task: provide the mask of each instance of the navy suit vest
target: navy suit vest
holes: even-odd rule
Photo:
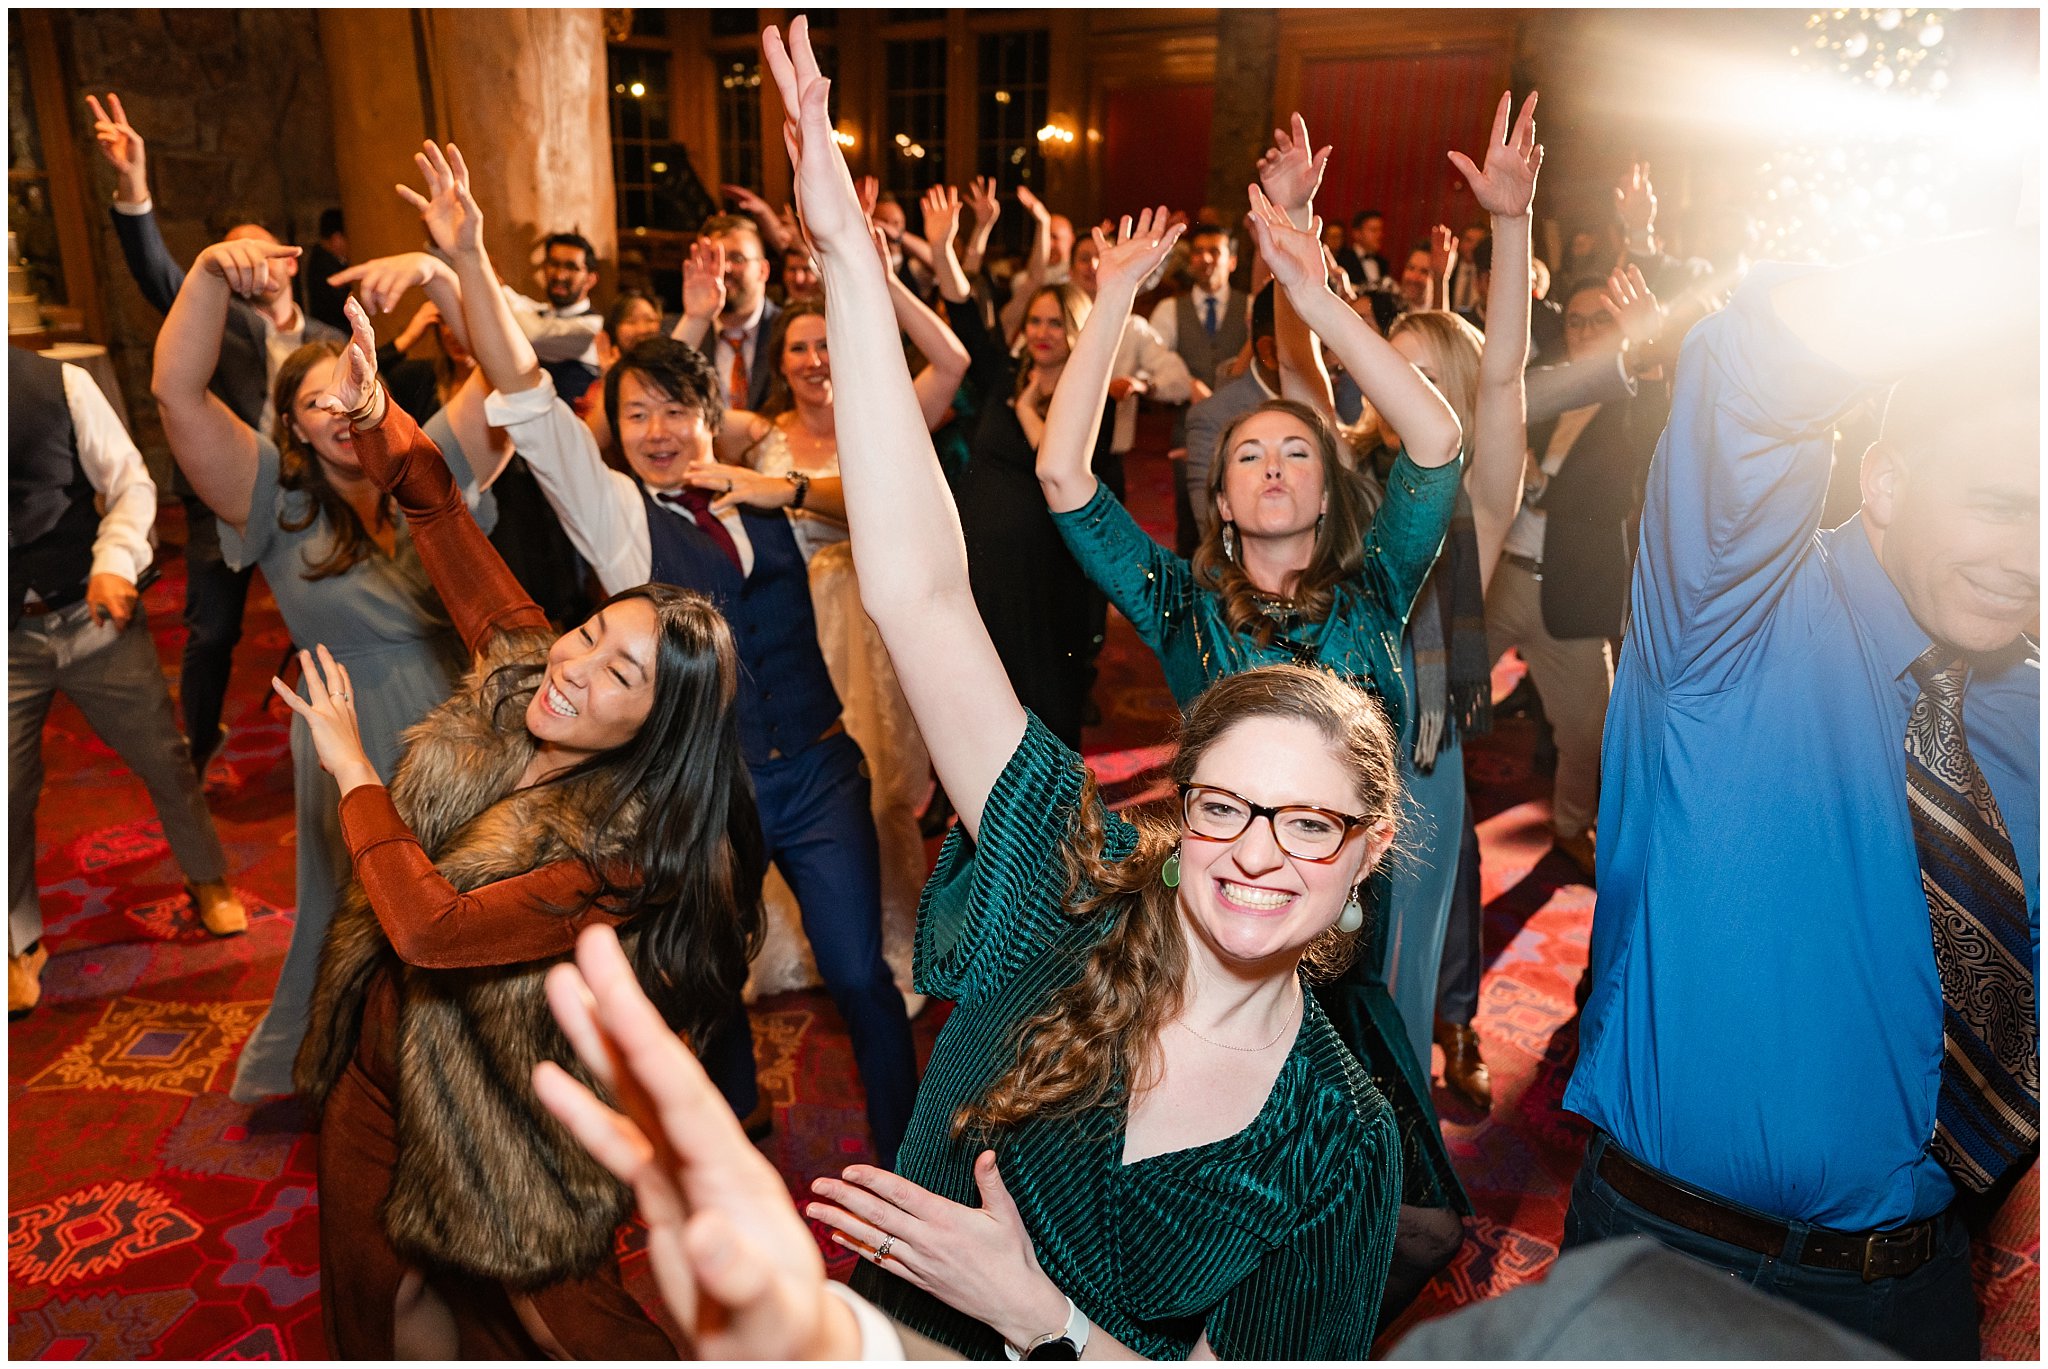
[[[731,626],[739,656],[738,727],[744,757],[750,767],[801,750],[837,722],[842,708],[819,649],[805,561],[784,511],[738,510],[753,550],[752,573],[744,577],[730,559],[688,516],[653,499],[643,488],[649,530],[652,580],[698,591],[709,597]]]
[[[92,548],[100,526],[94,491],[78,458],[75,429],[64,387],[61,363],[17,347],[9,347],[9,630],[19,619],[28,589],[53,608],[66,606],[83,597],[92,565]]]

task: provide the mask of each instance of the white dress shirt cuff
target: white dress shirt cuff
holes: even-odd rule
[[[153,209],[153,198],[146,198],[138,204],[129,204],[116,200],[111,203],[113,208],[116,212],[126,215],[139,217],[150,214]]]
[[[860,1331],[861,1343],[860,1358],[864,1361],[900,1361],[906,1358],[903,1342],[888,1317],[845,1285],[828,1279],[826,1289],[847,1305],[852,1311]]]

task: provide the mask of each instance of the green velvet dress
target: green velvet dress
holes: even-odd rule
[[[1103,487],[1082,508],[1052,516],[1079,566],[1131,623],[1161,661],[1169,688],[1183,710],[1217,679],[1261,666],[1290,663],[1324,667],[1374,694],[1399,736],[1409,696],[1402,675],[1402,641],[1411,608],[1443,544],[1456,505],[1463,462],[1420,468],[1402,451],[1388,472],[1386,497],[1367,532],[1361,573],[1336,588],[1330,613],[1320,623],[1284,623],[1269,647],[1231,629],[1219,594],[1197,581],[1191,564],[1159,545]],[[1351,971],[1316,990],[1339,1032],[1394,1109],[1403,1143],[1406,1203],[1472,1211],[1450,1162],[1431,1100],[1427,1062],[1417,1060],[1408,1031],[1382,975],[1389,936],[1390,876],[1385,861],[1369,884],[1371,916]]]
[[[1185,1358],[1203,1334],[1223,1359],[1362,1359],[1368,1356],[1392,1246],[1400,1188],[1400,1146],[1390,1109],[1309,995],[1297,1039],[1260,1114],[1233,1137],[1123,1164],[1127,1100],[1121,1093],[1079,1116],[1030,1120],[993,1138],[1001,1174],[1025,1221],[1043,1271],[1094,1323],[1147,1358]],[[1033,717],[989,798],[975,843],[956,826],[924,891],[916,942],[916,987],[957,1003],[936,1044],[897,1163],[903,1176],[955,1202],[979,1207],[972,1162],[986,1144],[950,1135],[956,1111],[979,1098],[1015,1061],[1017,1028],[1074,978],[1115,914],[1070,918],[1060,849],[1080,800],[1084,775],[1079,758]],[[862,1264],[852,1284],[892,1317],[972,1358],[1002,1358],[1002,1340],[994,1331],[876,1265]],[[1122,858],[1135,846],[1134,828],[1106,814],[1107,858]]]

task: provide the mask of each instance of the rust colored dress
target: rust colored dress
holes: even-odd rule
[[[398,813],[386,786],[360,786],[343,798],[339,817],[357,876],[391,946],[406,963],[438,970],[500,966],[558,959],[573,952],[576,935],[593,921],[617,922],[600,907],[566,918],[557,909],[579,904],[596,882],[580,862],[558,862],[463,893],[443,878]],[[324,1324],[332,1353],[347,1358],[391,1358],[395,1296],[409,1265],[393,1247],[380,1216],[398,1157],[399,1000],[393,979],[381,974],[368,994],[354,1056],[325,1100],[318,1151]],[[472,657],[501,632],[549,629],[545,614],[522,590],[465,506],[437,449],[394,404],[383,425],[357,435],[354,451],[367,471],[396,496],[421,557]],[[614,1254],[589,1277],[554,1284],[526,1295],[562,1348],[575,1358],[675,1359],[678,1347],[625,1289]],[[545,1358],[498,1282],[443,1267],[424,1272],[455,1315],[463,1358]]]

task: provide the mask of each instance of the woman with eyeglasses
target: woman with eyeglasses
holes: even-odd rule
[[[1391,1112],[1304,986],[1306,972],[1341,961],[1364,921],[1358,891],[1393,841],[1398,792],[1392,730],[1368,696],[1325,672],[1283,664],[1221,681],[1189,710],[1172,772],[1183,793],[1178,812],[1129,820],[1108,811],[1080,759],[1020,704],[975,606],[958,520],[887,321],[887,288],[829,120],[825,90],[800,16],[789,53],[771,28],[764,46],[791,120],[784,131],[827,290],[842,474],[864,605],[885,639],[960,820],[925,891],[918,931],[918,987],[957,1003],[935,1046],[895,1174],[860,1165],[819,1183],[810,1214],[868,1260],[855,1286],[904,1324],[970,1356],[1364,1358],[1370,1349],[1400,1194],[1400,1149]]]

